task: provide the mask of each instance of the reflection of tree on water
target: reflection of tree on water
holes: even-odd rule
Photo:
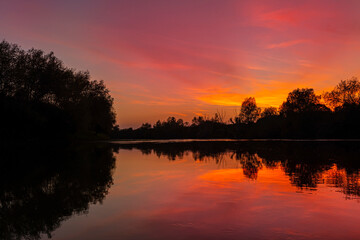
[[[318,183],[320,183],[321,176],[325,166],[323,167],[315,166],[311,164],[307,163],[300,163],[289,161],[285,161],[280,163],[285,173],[289,176],[291,183],[299,187],[300,188],[309,188],[311,189],[316,188]]]
[[[112,183],[112,171],[115,165],[115,161],[111,149],[105,146],[99,147],[90,146],[90,147],[67,148],[53,147],[46,150],[42,148],[25,147],[18,149],[1,149],[0,200],[0,239],[39,239],[42,234],[50,236],[53,231],[60,226],[61,222],[76,214],[86,213],[90,204],[101,202],[105,198]]]
[[[250,179],[256,179],[258,174],[258,172],[261,168],[262,170],[262,159],[255,153],[256,154],[251,154],[248,152],[244,152],[246,153],[235,154],[235,158],[239,161],[241,165],[243,170],[243,174]]]
[[[258,171],[264,167],[269,168],[281,167],[288,177],[292,184],[301,189],[307,189],[316,190],[318,184],[328,184],[340,189],[347,197],[356,196],[360,196],[359,172],[360,166],[358,159],[360,155],[360,142],[255,142],[193,142],[171,143],[148,143],[120,145],[119,147],[129,149],[135,148],[141,150],[145,155],[154,152],[158,157],[165,156],[170,160],[175,160],[183,157],[184,153],[191,152],[195,161],[207,161],[211,160],[220,165],[224,164],[228,158],[237,160],[245,176],[251,179],[257,179]],[[333,168],[335,163],[337,167],[335,171]]]
[[[327,185],[341,189],[340,191],[344,193],[347,198],[352,198],[358,196],[359,198],[360,194],[360,180],[359,171],[349,173],[345,171],[347,170],[342,169],[338,169],[336,165],[335,165],[330,169],[324,173],[323,177],[324,181]]]

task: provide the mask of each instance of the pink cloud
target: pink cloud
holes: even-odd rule
[[[299,40],[295,40],[282,42],[268,45],[266,48],[270,49],[277,48],[284,48],[300,44],[304,43],[308,43],[310,41],[306,40],[300,39]]]
[[[44,1],[40,4],[31,4],[21,0],[4,3],[0,11],[0,37],[19,43],[26,48],[33,46],[54,51],[67,65],[83,70],[89,70],[94,78],[103,79],[114,94],[119,123],[129,125],[133,122],[164,117],[171,112],[187,115],[183,118],[191,118],[197,107],[206,109],[210,113],[220,106],[225,108],[240,104],[245,96],[255,96],[259,103],[275,105],[281,103],[288,92],[297,87],[304,86],[314,87],[317,92],[335,85],[340,79],[360,74],[357,64],[360,54],[360,18],[358,12],[360,2],[356,1],[272,1],[213,1],[206,3],[199,1],[164,1],[153,3],[146,1],[111,2],[111,4],[89,1],[86,5],[78,3],[69,4]]]

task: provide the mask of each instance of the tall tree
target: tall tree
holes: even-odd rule
[[[324,105],[320,103],[320,99],[321,97],[315,94],[314,90],[311,88],[303,88],[301,89],[297,88],[288,94],[288,96],[286,100],[280,107],[280,113],[284,115],[295,113],[313,112],[316,111],[326,111],[327,109]]]
[[[255,123],[258,119],[260,115],[261,111],[262,110],[258,107],[257,106],[256,101],[254,97],[249,97],[244,100],[241,107],[239,116],[236,118],[236,122],[248,124],[253,123]]]

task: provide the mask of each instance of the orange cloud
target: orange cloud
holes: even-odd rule
[[[168,112],[168,114],[173,115],[186,116],[187,116],[187,114],[175,112]]]
[[[200,117],[204,116],[204,113],[198,112],[192,112],[197,116],[202,116]]]
[[[244,95],[233,93],[219,93],[217,94],[213,94],[201,96],[197,98],[199,100],[204,102],[208,104],[218,105],[225,106],[240,106],[244,98]]]
[[[261,107],[273,106],[277,107],[285,100],[287,95],[289,91],[283,90],[272,91],[270,90],[265,90],[257,92],[251,94],[226,93],[212,94],[206,95],[198,97],[197,99],[211,105],[228,106],[233,106],[237,107],[242,105],[243,100],[247,97],[255,97],[257,104]]]

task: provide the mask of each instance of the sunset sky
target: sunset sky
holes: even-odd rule
[[[340,80],[356,76],[360,77],[360,1],[319,0],[315,1],[291,1],[181,0],[162,0],[94,1],[90,0],[34,1],[0,0],[0,38],[19,45],[25,49],[33,47],[54,52],[67,66],[82,70],[89,70],[93,79],[103,79],[114,97],[118,124],[122,127],[137,127],[143,122],[153,123],[159,119],[165,120],[169,115],[189,121],[196,115],[212,115],[218,110],[227,112],[226,118],[232,117],[245,97],[254,96],[261,107],[278,106],[286,97],[288,92],[298,87],[313,87],[318,94],[335,86]]]

